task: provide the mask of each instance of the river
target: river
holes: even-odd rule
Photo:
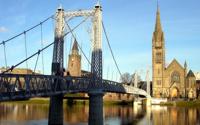
[[[129,106],[104,106],[104,124],[107,125],[200,125],[200,107],[196,108],[177,107],[157,106],[145,107],[139,106],[135,107]],[[48,125],[48,108],[49,108],[48,104],[22,104],[2,103],[0,106],[0,125]],[[64,125],[87,125],[88,119],[88,113],[89,109],[87,105],[78,105],[70,106],[64,105]]]

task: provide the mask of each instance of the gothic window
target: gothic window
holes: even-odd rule
[[[156,55],[156,63],[161,63],[162,61],[162,56],[161,52],[157,52]]]
[[[177,82],[175,83],[180,83],[180,74],[179,73],[175,71],[175,72],[172,73],[171,78],[171,83]]]

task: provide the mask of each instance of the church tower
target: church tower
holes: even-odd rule
[[[68,66],[67,72],[69,73],[66,73],[72,76],[81,76],[81,57],[79,53],[78,44],[75,38],[73,45],[71,54],[69,55]]]
[[[153,32],[152,47],[152,71],[153,93],[153,97],[161,97],[163,96],[164,78],[165,62],[165,49],[164,34],[162,30],[159,7],[157,6],[156,20],[155,29],[154,34]]]

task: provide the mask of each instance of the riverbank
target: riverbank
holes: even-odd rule
[[[198,99],[199,100],[189,101],[172,101],[162,102],[158,104],[155,105],[165,106],[169,106],[186,107],[200,107],[200,100]],[[2,102],[0,104],[7,104],[5,103],[14,104],[45,104],[49,105],[50,99],[48,98],[32,98],[28,100],[27,100],[14,101]],[[109,106],[117,105],[122,106],[132,106],[133,104],[133,102],[131,101],[117,100],[113,101],[114,100],[110,101],[103,101],[104,105]],[[63,104],[74,105],[89,105],[89,100],[79,100],[67,99],[63,99]]]
[[[1,102],[0,104],[7,104],[5,103],[14,104],[49,104],[50,100],[49,98],[32,98],[28,100],[11,101],[5,102]],[[102,102],[104,103],[104,105],[108,106],[117,105],[124,106],[122,105],[126,106],[130,106],[134,103],[131,101],[125,101],[118,100],[114,101],[106,101]],[[74,104],[77,105],[89,105],[89,100],[79,100],[67,99],[63,99],[63,104],[74,105]]]
[[[161,102],[160,105],[163,106],[173,106],[186,107],[200,107],[200,100],[195,100],[193,101],[175,101]]]

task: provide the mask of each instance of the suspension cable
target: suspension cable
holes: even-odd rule
[[[38,51],[37,55],[38,53],[37,57],[34,69],[34,72],[32,73],[37,74],[35,73],[38,61],[41,50],[38,50]]]
[[[78,42],[77,40],[78,49],[79,48],[86,59],[91,66],[91,64],[89,60],[84,52]],[[70,30],[70,34],[71,33],[73,38],[76,39],[76,38],[72,30],[67,22],[65,20],[65,23],[69,29]],[[87,18],[88,20],[88,16],[85,20],[84,23],[86,20]]]
[[[106,34],[106,30],[103,22],[102,20],[102,25],[104,33],[106,37],[106,40],[108,44],[112,57],[116,67],[120,75],[121,76],[122,76],[121,72],[115,58],[110,44],[107,33]]]
[[[36,55],[40,52],[44,51],[45,50],[51,46],[55,43],[55,41],[51,43],[50,44],[43,48],[39,51],[33,54],[27,58],[18,63],[18,64],[11,66],[12,67],[2,72],[0,75],[3,74],[5,74],[7,72],[12,71],[12,70],[26,61],[30,59]],[[83,21],[81,21],[78,25],[74,27],[71,31],[73,31],[79,27],[77,26],[80,26],[84,21],[85,23],[84,19]],[[70,32],[70,31],[66,33],[65,32],[65,36],[69,34]]]
[[[25,53],[26,59],[28,55],[27,52],[27,45],[26,36],[26,32],[24,30],[24,39],[25,49]],[[26,65],[27,75],[28,73],[28,60],[26,60]]]
[[[12,68],[10,68],[0,74],[5,74],[6,72],[11,71],[18,66],[30,59],[39,53],[39,51],[33,54],[27,58],[25,59],[13,66],[10,67]],[[43,51],[48,48],[54,44],[54,42],[51,43],[42,49],[41,48],[40,52]]]
[[[43,26],[42,25],[43,23],[42,22],[40,23],[41,25],[40,29],[41,27],[41,50],[43,47]],[[41,54],[43,55],[41,55],[42,57],[42,71],[44,75],[44,57],[43,50]]]
[[[24,32],[28,32],[34,29],[40,25],[40,23],[37,24],[30,28],[26,30],[25,31],[18,34],[8,39],[3,41],[3,42],[0,43],[0,45],[4,45],[2,44],[5,43],[20,36],[24,34]],[[53,15],[51,15],[51,16],[42,21],[42,23],[46,22],[47,21],[53,17]]]
[[[85,53],[83,51],[78,42],[77,40],[77,42],[78,46],[81,51],[86,59],[90,65],[91,65],[91,64]],[[87,16],[85,19],[76,26],[74,27],[75,29],[85,22],[87,21],[90,16]],[[67,25],[71,33],[73,38],[75,39],[75,35],[73,33],[73,28],[72,30],[65,19],[65,22]],[[96,9],[95,11],[92,16],[94,16],[96,12]],[[64,36],[62,37],[64,37],[68,34],[64,34]]]
[[[6,50],[6,46],[4,41],[3,40],[4,53],[5,66],[5,69],[7,69],[7,63]]]
[[[72,48],[73,36],[71,36],[70,45],[69,53],[70,53]]]

